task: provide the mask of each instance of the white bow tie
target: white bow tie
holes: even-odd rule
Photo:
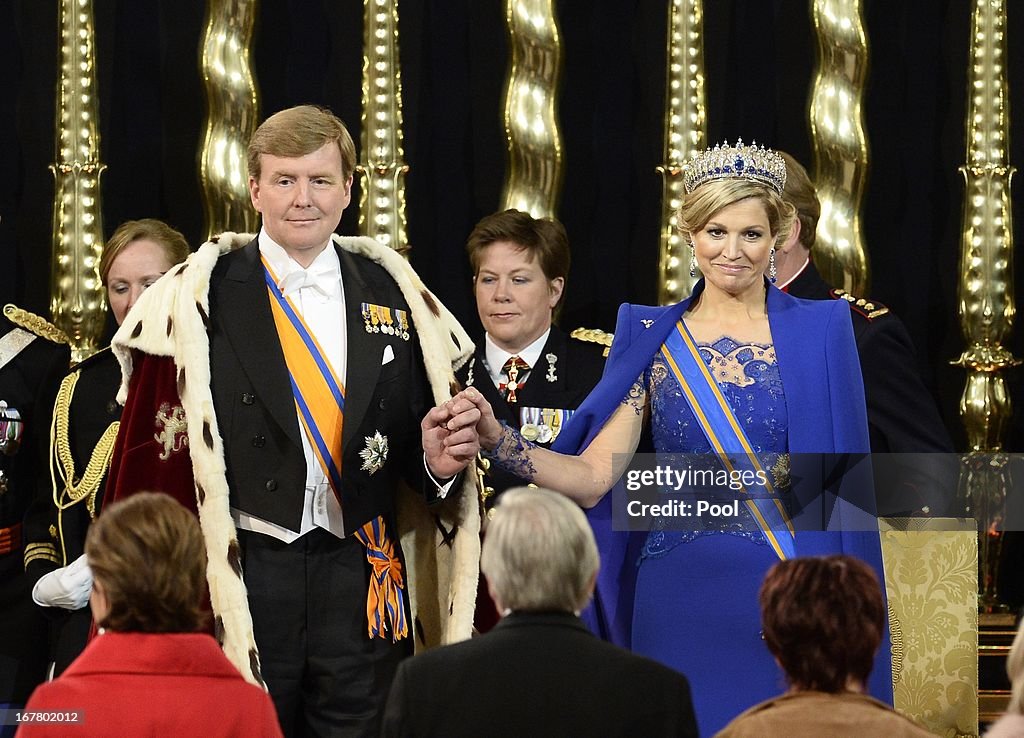
[[[312,288],[325,297],[330,297],[337,293],[338,279],[337,273],[331,269],[314,273],[301,268],[290,273],[281,281],[280,288],[283,295],[288,296],[304,288]]]

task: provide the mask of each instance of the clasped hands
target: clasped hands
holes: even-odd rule
[[[481,449],[491,450],[497,445],[501,430],[490,405],[480,392],[470,386],[441,405],[430,410],[421,423],[422,444],[427,464],[434,475],[444,478],[453,476],[461,471],[473,460]]]

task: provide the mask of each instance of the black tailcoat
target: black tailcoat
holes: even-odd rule
[[[306,473],[300,428],[286,364],[273,317],[256,239],[246,246],[220,258],[211,276],[209,299],[211,321],[210,350],[213,401],[223,441],[232,507],[294,531],[300,528]],[[393,521],[393,496],[399,479],[404,477],[417,489],[424,485],[419,425],[428,406],[426,381],[417,337],[410,321],[408,337],[368,332],[360,309],[363,302],[408,311],[408,306],[392,277],[376,263],[336,247],[341,263],[345,308],[338,318],[346,321],[347,343],[341,501],[347,535],[380,514]],[[388,438],[389,453],[383,467],[377,471],[362,468],[364,461],[359,454],[377,432]],[[390,346],[394,358],[384,364],[386,347]]]

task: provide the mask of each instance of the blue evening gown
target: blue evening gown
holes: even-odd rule
[[[742,711],[785,690],[783,677],[762,637],[757,592],[765,573],[778,558],[741,504],[742,523],[709,518],[703,529],[676,531],[663,520],[656,520],[647,536],[639,563],[634,604],[632,649],[682,672],[690,679],[701,736],[711,736]],[[771,345],[741,345],[726,336],[710,344],[699,344],[701,354],[752,445],[762,458],[775,458],[787,451],[787,411],[779,369]],[[657,454],[712,454],[712,449],[659,351],[644,377],[650,405],[653,443]]]

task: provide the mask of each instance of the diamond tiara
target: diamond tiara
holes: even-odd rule
[[[742,139],[738,139],[735,146],[727,144],[717,145],[694,156],[683,168],[684,189],[689,193],[702,184],[713,180],[737,178],[761,182],[770,186],[781,196],[786,180],[786,167],[784,159],[777,153],[755,143],[750,146],[743,145]]]

